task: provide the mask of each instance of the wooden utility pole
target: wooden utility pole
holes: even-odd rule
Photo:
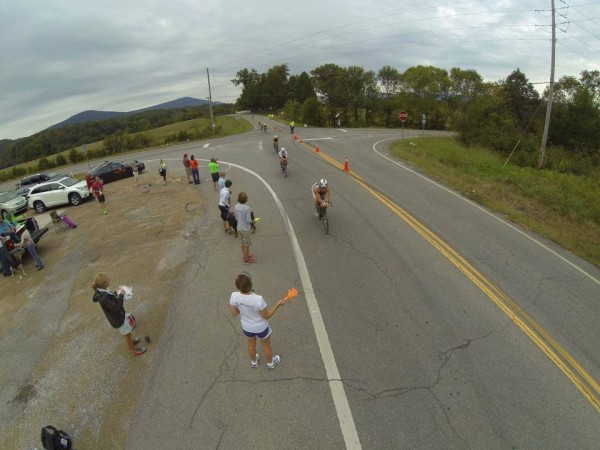
[[[554,0],[551,0],[552,14],[552,35],[551,58],[551,70],[550,83],[548,91],[547,106],[545,122],[540,152],[536,168],[541,169],[544,163],[546,146],[550,121],[552,105],[554,80],[555,64],[555,48],[556,44],[555,21],[555,7]]]
[[[209,91],[209,111],[211,123],[211,127],[214,133],[215,129],[215,126],[213,114],[212,103],[212,97],[211,92],[210,81],[209,68],[207,68],[208,85]]]

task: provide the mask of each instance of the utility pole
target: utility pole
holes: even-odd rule
[[[215,126],[213,114],[212,103],[212,97],[211,92],[210,81],[209,68],[207,68],[208,85],[209,91],[209,111],[211,123],[211,127],[214,133],[215,129]]]
[[[541,169],[544,163],[546,146],[550,121],[553,96],[554,77],[555,67],[555,46],[556,42],[555,23],[555,5],[554,0],[551,0],[552,14],[552,35],[551,58],[551,70],[550,83],[548,91],[547,108],[544,128],[540,152],[537,164],[537,169]]]

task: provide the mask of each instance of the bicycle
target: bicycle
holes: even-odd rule
[[[319,205],[316,207],[319,219],[321,221],[325,235],[329,233],[329,224],[327,214],[327,209],[329,208],[324,208]],[[328,204],[329,207],[333,205],[330,201]]]
[[[280,152],[279,151],[279,146],[278,142],[273,142],[273,146],[276,153]]]
[[[281,160],[280,163],[281,168],[285,178],[286,176],[287,178],[287,173],[288,161],[286,157],[285,159]]]

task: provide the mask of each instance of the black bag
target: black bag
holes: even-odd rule
[[[235,229],[237,229],[237,225],[238,223],[234,213],[230,211],[228,214],[227,219],[228,223]]]
[[[44,449],[51,450],[70,450],[72,445],[72,439],[67,433],[62,430],[59,430],[52,425],[48,425],[43,427],[41,431],[41,441]]]

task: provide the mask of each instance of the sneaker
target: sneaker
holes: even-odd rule
[[[256,262],[257,261],[253,258],[249,258],[244,261],[244,264],[248,265]]]
[[[40,266],[38,267],[37,268],[38,272],[39,271],[43,269],[44,267],[45,266]]]
[[[108,211],[105,209],[103,213],[106,215]]]
[[[267,368],[270,369],[274,369],[276,365],[278,365],[281,361],[281,359],[279,355],[275,355],[272,359],[272,361],[271,363],[267,363]]]
[[[254,368],[258,368],[259,362],[260,357],[258,353],[256,355],[256,359],[253,361],[251,361],[251,367]]]
[[[133,350],[132,356],[137,357],[142,355],[146,352],[146,348],[144,347],[140,348],[137,348]]]

